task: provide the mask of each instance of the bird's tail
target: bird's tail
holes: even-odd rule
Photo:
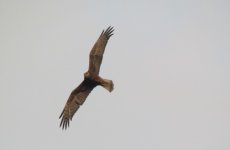
[[[110,92],[112,92],[114,88],[114,85],[112,80],[106,79],[102,79],[101,87],[102,86],[103,87]]]

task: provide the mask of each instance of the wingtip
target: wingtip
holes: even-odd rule
[[[114,29],[114,27],[113,26],[109,26],[105,31],[103,29],[104,32],[103,33],[107,35],[108,39],[109,38],[113,35]]]
[[[69,126],[69,120],[64,118],[62,118],[61,122],[59,127],[63,129],[61,130],[66,130]]]
[[[62,115],[64,115],[64,109],[59,117],[60,120],[61,118],[61,121],[59,127],[62,128],[63,131],[65,129],[66,130],[68,126],[69,128],[69,123],[71,119],[66,118]]]
[[[113,28],[115,27],[110,25],[107,29],[115,29]]]
[[[63,116],[64,112],[64,110],[63,110],[59,117],[59,119]]]
[[[110,26],[105,30],[112,33],[114,31],[114,27],[112,26]]]

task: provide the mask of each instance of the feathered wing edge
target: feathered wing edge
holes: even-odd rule
[[[70,97],[65,106],[60,116],[59,115],[59,119],[61,119],[60,127],[62,127],[62,129],[67,129],[68,126],[69,128],[69,123],[76,111],[79,109],[80,106],[81,105],[75,102],[74,101],[73,97],[71,94]],[[72,111],[71,109],[72,106]]]
[[[88,71],[91,73],[93,73],[97,75],[99,74],[99,72],[102,60],[105,48],[109,39],[113,34],[114,29],[111,26],[109,27],[105,30],[103,30],[98,39],[94,45],[90,53],[89,62],[89,66]]]
[[[61,114],[59,118],[59,119],[62,118],[61,120],[60,127],[62,127],[62,129],[67,129],[68,126],[69,128],[69,123],[71,119],[72,121],[73,114],[70,118],[64,117],[64,115],[65,109],[64,109]],[[75,113],[79,108],[80,106],[79,104],[76,108],[76,109]]]
[[[59,115],[59,119],[61,119],[60,127],[62,127],[62,129],[67,129],[67,128],[69,125],[69,121],[72,120],[73,117],[76,112],[85,101],[88,96],[93,89],[95,87],[88,87],[84,84],[84,80],[83,83],[79,85],[76,89],[74,89],[70,95],[60,116]]]
[[[113,35],[114,27],[110,26],[105,30],[103,30],[100,36],[101,37],[104,33],[108,39]]]

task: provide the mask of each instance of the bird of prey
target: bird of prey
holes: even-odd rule
[[[114,85],[112,81],[112,80],[107,79],[103,79],[103,78],[99,76],[100,67],[101,65],[104,52],[106,45],[109,39],[113,34],[114,29],[112,28],[114,27],[109,27],[105,30],[103,30],[98,39],[91,50],[90,54],[89,55],[89,64],[88,71],[84,73],[84,79],[79,86],[72,91],[59,118],[60,119],[61,119],[60,127],[62,127],[62,129],[66,129],[69,125],[70,119],[71,121],[75,113],[84,102],[85,101],[87,97],[94,88],[99,85],[103,87],[110,92],[112,92]]]

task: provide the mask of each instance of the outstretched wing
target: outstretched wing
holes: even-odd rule
[[[100,67],[102,60],[104,52],[107,42],[112,35],[113,35],[113,31],[114,31],[113,27],[108,27],[104,32],[104,29],[96,42],[93,47],[90,53],[89,66],[89,70],[88,68],[89,73],[94,73],[92,74],[98,75],[99,73]]]
[[[69,121],[73,119],[72,118],[77,110],[79,109],[80,105],[82,105],[86,99],[88,95],[89,95],[93,88],[92,87],[88,87],[83,84],[85,83],[81,83],[76,89],[74,89],[70,95],[68,100],[59,118],[59,119],[62,118],[61,120],[60,127],[62,127],[62,129],[66,129],[69,125]]]

